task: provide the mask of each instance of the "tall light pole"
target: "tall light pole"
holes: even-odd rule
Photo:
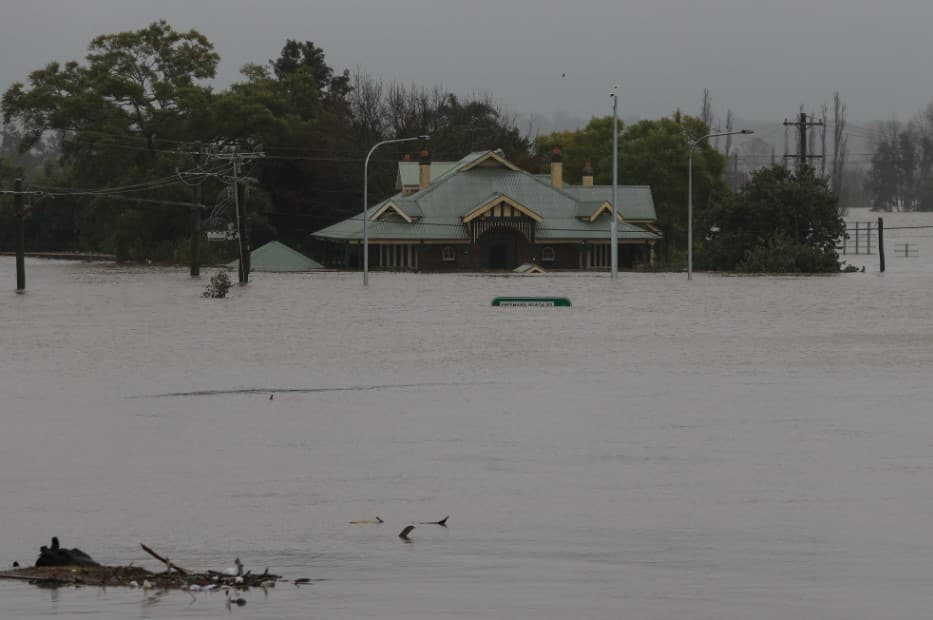
[[[611,279],[614,280],[618,279],[618,256],[617,233],[618,206],[617,201],[618,169],[618,148],[617,105],[618,99],[617,92],[618,86],[614,85],[611,93],[613,112],[613,145],[612,168],[613,181],[612,182],[612,217],[610,226],[611,236]]]
[[[688,280],[692,280],[693,268],[693,209],[692,170],[693,155],[696,147],[702,141],[712,137],[717,137],[740,134],[753,134],[753,130],[744,129],[739,131],[716,133],[711,133],[693,140],[688,139],[689,150],[688,167]]]
[[[365,159],[364,164],[363,229],[363,287],[368,286],[368,265],[369,261],[368,248],[368,163],[371,156],[378,147],[388,144],[406,142],[420,140],[425,142],[430,140],[430,136],[426,135],[421,136],[387,140],[379,142],[370,149]]]

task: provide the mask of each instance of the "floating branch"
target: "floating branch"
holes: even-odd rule
[[[156,559],[167,565],[167,572],[171,572],[172,569],[183,575],[187,575],[189,572],[174,564],[168,559],[163,557],[144,544],[140,543],[141,548]]]

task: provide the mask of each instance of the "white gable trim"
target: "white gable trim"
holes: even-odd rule
[[[497,194],[488,201],[475,208],[463,217],[463,223],[468,223],[493,211],[501,205],[506,205],[539,223],[543,222],[543,217],[531,209],[514,200],[503,194]]]
[[[464,172],[474,168],[482,166],[492,161],[512,171],[520,171],[520,168],[510,162],[492,151],[489,151],[484,155],[469,163],[461,167],[460,170]]]
[[[401,217],[408,223],[413,223],[414,219],[408,215],[399,207],[389,200],[370,217],[370,220],[377,220],[384,216],[387,212],[393,211]]]
[[[591,222],[595,222],[603,213],[607,213],[611,216],[613,209],[612,204],[607,201],[605,201],[589,216],[588,220]],[[617,213],[617,219],[620,223],[624,221],[622,217],[621,213]]]

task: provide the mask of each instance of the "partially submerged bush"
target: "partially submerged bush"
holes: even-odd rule
[[[203,294],[204,298],[224,298],[229,290],[231,283],[226,271],[219,271],[217,274],[210,278],[210,282]]]
[[[834,250],[824,251],[819,248],[794,242],[779,234],[773,237],[767,244],[746,250],[742,259],[736,266],[736,271],[743,273],[830,273],[839,271],[838,256]]]

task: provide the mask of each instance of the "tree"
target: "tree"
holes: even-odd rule
[[[838,197],[842,197],[844,190],[844,172],[847,155],[847,147],[848,135],[846,130],[847,122],[846,116],[847,110],[846,103],[841,100],[840,93],[835,91],[833,101],[833,153],[831,173],[831,187]]]
[[[304,110],[302,100],[308,97],[308,86],[312,86],[316,89],[318,101],[330,112],[342,113],[346,108],[346,99],[351,89],[349,71],[345,70],[338,75],[326,62],[324,51],[309,41],[303,42],[288,39],[280,54],[279,58],[270,62],[276,78],[287,85],[299,110]],[[311,105],[306,110],[311,113]]]
[[[908,123],[893,121],[881,124],[876,128],[871,164],[865,186],[866,191],[871,195],[874,208],[880,210],[933,211],[933,103]]]
[[[665,236],[664,254],[670,261],[673,250],[686,252],[688,184],[688,167],[691,141],[710,133],[708,127],[701,119],[676,113],[670,117],[644,121],[625,127],[619,139],[619,184],[651,186],[660,228]],[[565,177],[568,182],[579,183],[584,161],[590,161],[594,168],[594,183],[609,184],[612,179],[612,117],[593,118],[583,130],[559,132],[538,138],[535,151],[542,154],[550,153],[552,147],[560,146],[563,152]],[[727,191],[722,180],[726,159],[705,141],[696,146],[693,161],[693,190],[694,206],[698,216],[704,212],[711,198]]]
[[[60,136],[63,163],[70,176],[62,180],[73,187],[100,187],[139,184],[172,176],[179,165],[179,155],[167,152],[177,149],[180,142],[209,134],[210,88],[200,83],[214,76],[219,58],[210,42],[197,31],[177,32],[162,20],[140,30],[99,36],[91,41],[84,63],[70,61],[63,64],[54,62],[29,74],[28,86],[17,82],[4,93],[0,105],[5,123],[13,123],[24,132],[19,149],[26,153],[51,133]],[[121,203],[99,195],[93,198],[70,198],[57,201],[62,210],[80,204],[74,219],[84,248],[117,252],[127,258],[171,258],[176,242],[187,232],[189,219],[178,207],[151,203],[144,206],[127,199]],[[188,200],[187,189],[164,187],[149,199]]]
[[[2,96],[3,122],[17,121],[25,131],[21,150],[32,148],[48,131],[65,132],[69,148],[65,155],[85,155],[92,150],[81,147],[88,143],[93,144],[101,133],[124,137],[138,137],[149,150],[155,149],[159,139],[169,139],[187,129],[205,103],[210,91],[197,81],[214,77],[219,57],[213,50],[213,45],[197,31],[177,33],[163,20],[137,31],[98,36],[90,43],[85,66],[73,60],[64,64],[54,62],[29,75],[30,88],[21,83],[14,83]]]
[[[836,209],[837,199],[829,188],[826,180],[818,177],[812,167],[806,166],[797,174],[780,165],[753,172],[751,181],[737,193],[723,195],[703,220],[702,230],[706,231],[706,240],[698,257],[700,264],[707,269],[720,270],[784,272],[830,272],[839,270],[838,256],[835,248],[837,241],[845,232],[845,224]]]
[[[0,250],[10,251],[15,248],[17,230],[17,223],[13,212],[12,197],[0,195]],[[14,180],[22,173],[8,160],[0,155],[0,189],[12,189]]]

